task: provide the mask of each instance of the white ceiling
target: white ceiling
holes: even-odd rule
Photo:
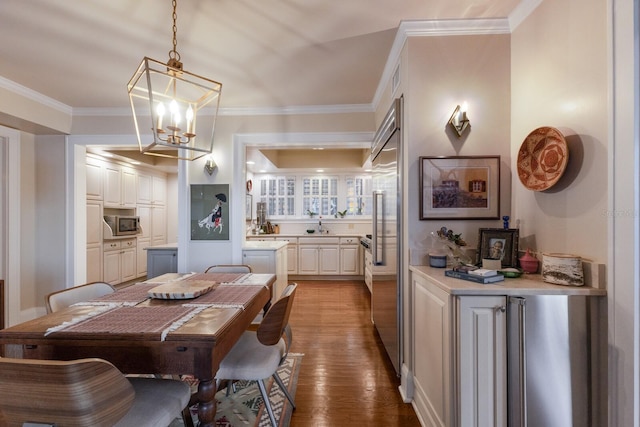
[[[186,70],[223,83],[220,109],[281,109],[307,107],[371,106],[401,21],[429,21],[482,18],[507,18],[517,6],[534,0],[247,0],[177,0],[177,49]],[[126,86],[144,55],[166,63],[172,46],[172,5],[170,0],[0,0],[0,76],[72,108],[74,114],[90,111],[130,111]],[[258,162],[248,170],[257,172],[262,169],[272,172],[277,169],[256,149],[249,149],[247,157]]]
[[[399,24],[403,20],[434,20],[508,17],[521,0],[269,0],[179,0],[177,7],[178,50],[186,70],[222,82],[221,108],[270,107],[370,104],[377,88]],[[75,108],[129,108],[126,84],[145,55],[165,63],[172,46],[172,8],[170,0],[0,0],[0,76]]]

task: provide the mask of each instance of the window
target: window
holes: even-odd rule
[[[361,176],[346,176],[346,205],[347,215],[372,215],[372,192],[371,177]]]
[[[338,208],[338,178],[334,177],[302,177],[303,187],[303,198],[302,203],[303,213],[310,212],[321,215],[328,215],[332,216],[337,214]]]
[[[296,214],[295,209],[295,192],[296,182],[295,177],[265,177],[260,180],[260,191],[261,201],[266,203],[268,216],[293,216]]]
[[[363,175],[343,174],[332,176],[302,176],[290,175],[274,176],[266,175],[254,175],[254,182],[259,182],[259,201],[266,203],[267,216],[271,218],[298,218],[308,216],[308,212],[312,212],[316,215],[327,217],[338,217],[339,213],[346,211],[346,216],[356,217],[372,215],[372,180],[370,176]]]

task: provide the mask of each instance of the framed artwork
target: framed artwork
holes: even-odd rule
[[[420,201],[420,220],[439,219],[499,219],[500,203],[500,156],[455,156],[451,157],[419,157]]]
[[[518,256],[519,229],[487,228],[480,228],[479,232],[477,252],[477,263],[480,264],[483,259],[500,259],[502,268],[512,267],[517,268]]]
[[[252,217],[252,195],[250,194],[246,194],[245,211],[245,213],[246,221],[251,222],[253,218]]]
[[[190,202],[191,240],[229,240],[229,228],[230,224],[229,205],[229,184],[207,184],[205,185],[191,185]]]

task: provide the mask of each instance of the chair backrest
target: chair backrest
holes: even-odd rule
[[[0,358],[0,412],[8,426],[21,426],[24,422],[53,424],[64,426],[112,426],[128,412],[133,404],[135,392],[130,383],[120,371],[110,363],[101,359],[83,359],[72,361],[64,361]]]
[[[205,273],[251,273],[252,269],[249,265],[241,264],[230,264],[228,265],[216,265],[208,267],[205,271]]]
[[[265,345],[274,345],[278,343],[288,325],[289,317],[292,307],[297,286],[296,282],[287,286],[278,300],[270,307],[256,331],[258,340]]]
[[[78,302],[86,301],[97,298],[104,295],[115,292],[115,288],[111,285],[105,282],[94,282],[78,286],[51,293],[45,297],[46,308],[48,313],[51,313],[60,310]]]

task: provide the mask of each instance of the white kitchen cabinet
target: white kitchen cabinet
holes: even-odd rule
[[[319,260],[318,256],[319,252],[317,245],[299,244],[298,249],[298,274],[302,275],[319,274]]]
[[[102,232],[103,228],[102,203],[98,201],[88,200],[86,215],[87,219],[86,256],[86,282],[102,281]]]
[[[459,399],[460,426],[492,426],[499,427],[507,425],[506,367],[507,363],[506,332],[506,296],[459,296],[454,300],[458,307],[459,347]]]
[[[288,243],[283,241],[278,242],[274,241],[270,242],[247,242],[242,248],[243,264],[249,265],[254,273],[270,273],[276,275],[276,281],[273,288],[272,297],[272,303],[277,300],[288,284],[288,280],[287,265],[288,263],[286,250]]]
[[[345,275],[359,275],[361,262],[360,259],[360,246],[359,239],[355,237],[340,237],[340,252],[339,256],[340,264],[340,274]]]
[[[303,275],[338,275],[340,271],[339,252],[339,237],[302,237],[298,239],[298,274]]]
[[[366,249],[364,252],[364,280],[366,285],[370,292],[372,291],[372,282],[373,260],[372,253],[370,249]]]
[[[103,244],[103,281],[113,284],[117,284],[131,280],[136,279],[136,239],[125,239],[121,240],[112,240],[108,241]]]
[[[136,173],[134,169],[114,164],[107,163],[104,170],[104,206],[111,208],[135,208],[137,203],[137,198]]]
[[[504,296],[453,296],[422,276],[411,273],[413,325],[412,332],[413,349],[414,405],[420,417],[429,426],[506,426],[506,317]]]
[[[275,240],[278,241],[283,241],[287,242],[286,252],[287,256],[287,271],[289,275],[293,275],[298,274],[298,252],[297,237],[276,237]]]
[[[137,174],[137,204],[156,205],[166,205],[167,194],[166,185],[166,177],[156,174],[141,170],[139,170]]]
[[[167,230],[166,207],[159,205],[152,205],[150,212],[151,223],[150,232],[151,242],[153,246],[161,245],[167,243]]]
[[[87,156],[86,161],[86,199],[103,200],[104,188],[104,161],[97,159],[93,157]]]

